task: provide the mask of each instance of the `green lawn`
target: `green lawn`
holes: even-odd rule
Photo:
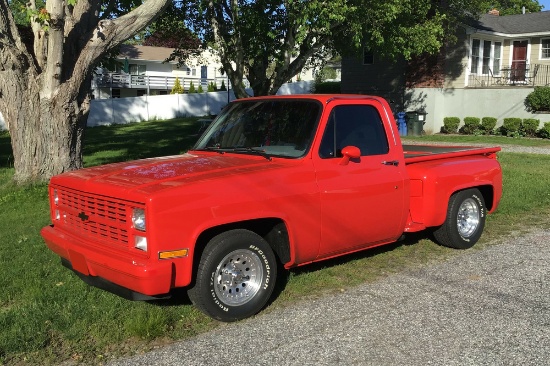
[[[87,286],[71,272],[60,265],[59,258],[46,248],[39,234],[40,227],[50,224],[46,185],[16,187],[10,182],[13,174],[9,137],[5,132],[0,134],[0,289],[0,364],[54,364],[67,360],[89,364],[100,364],[114,357],[141,351],[174,340],[190,337],[219,325],[192,307],[183,292],[170,301],[149,303],[128,301],[106,292]],[[291,272],[286,286],[267,310],[283,307],[298,300],[332,291],[349,290],[355,285],[456,254],[461,252],[437,246],[423,235],[413,235],[404,242],[301,268]],[[504,195],[498,212],[488,218],[486,230],[479,247],[498,242],[498,238],[515,231],[525,230],[534,225],[549,227],[550,199],[550,157],[525,154],[500,153],[499,158],[504,170]],[[193,118],[116,126],[91,128],[86,132],[85,166],[124,160],[185,152],[196,139],[198,126]],[[516,144],[524,140],[508,139]],[[486,141],[481,137],[476,137],[477,141]],[[501,144],[491,140],[488,144]],[[422,137],[428,142],[433,138]]]

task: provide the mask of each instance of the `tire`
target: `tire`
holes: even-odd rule
[[[446,218],[444,224],[435,230],[433,234],[436,241],[440,244],[447,247],[459,249],[466,249],[470,248],[477,243],[484,229],[487,212],[484,199],[481,193],[478,189],[467,189],[467,190],[456,192],[450,197]]]
[[[215,319],[225,322],[237,321],[251,316],[259,312],[265,305],[269,299],[276,284],[277,270],[277,263],[276,258],[269,244],[260,236],[248,230],[238,229],[221,233],[209,241],[204,250],[198,265],[196,280],[192,288],[188,290],[189,297],[195,306],[207,315]]]

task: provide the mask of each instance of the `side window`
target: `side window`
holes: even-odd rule
[[[383,124],[377,110],[373,106],[363,105],[350,105],[348,106],[338,106],[333,109],[329,118],[321,143],[319,154],[321,158],[327,158],[342,157],[341,151],[345,146],[355,146],[359,148],[362,156],[377,155],[388,154],[389,148]]]

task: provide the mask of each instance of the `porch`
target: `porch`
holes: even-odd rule
[[[480,88],[503,87],[523,87],[546,86],[550,85],[550,65],[542,64],[530,64],[532,65],[512,68],[504,68],[494,73],[489,67],[482,75],[474,74],[469,74],[467,88]]]

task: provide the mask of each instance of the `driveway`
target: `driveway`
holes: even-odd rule
[[[536,230],[520,237],[512,237],[484,249],[466,251],[444,262],[405,272],[340,293],[298,303],[242,322],[225,325],[189,340],[180,342],[146,354],[114,362],[109,365],[359,365],[547,365],[550,359],[550,234],[550,228]]]

